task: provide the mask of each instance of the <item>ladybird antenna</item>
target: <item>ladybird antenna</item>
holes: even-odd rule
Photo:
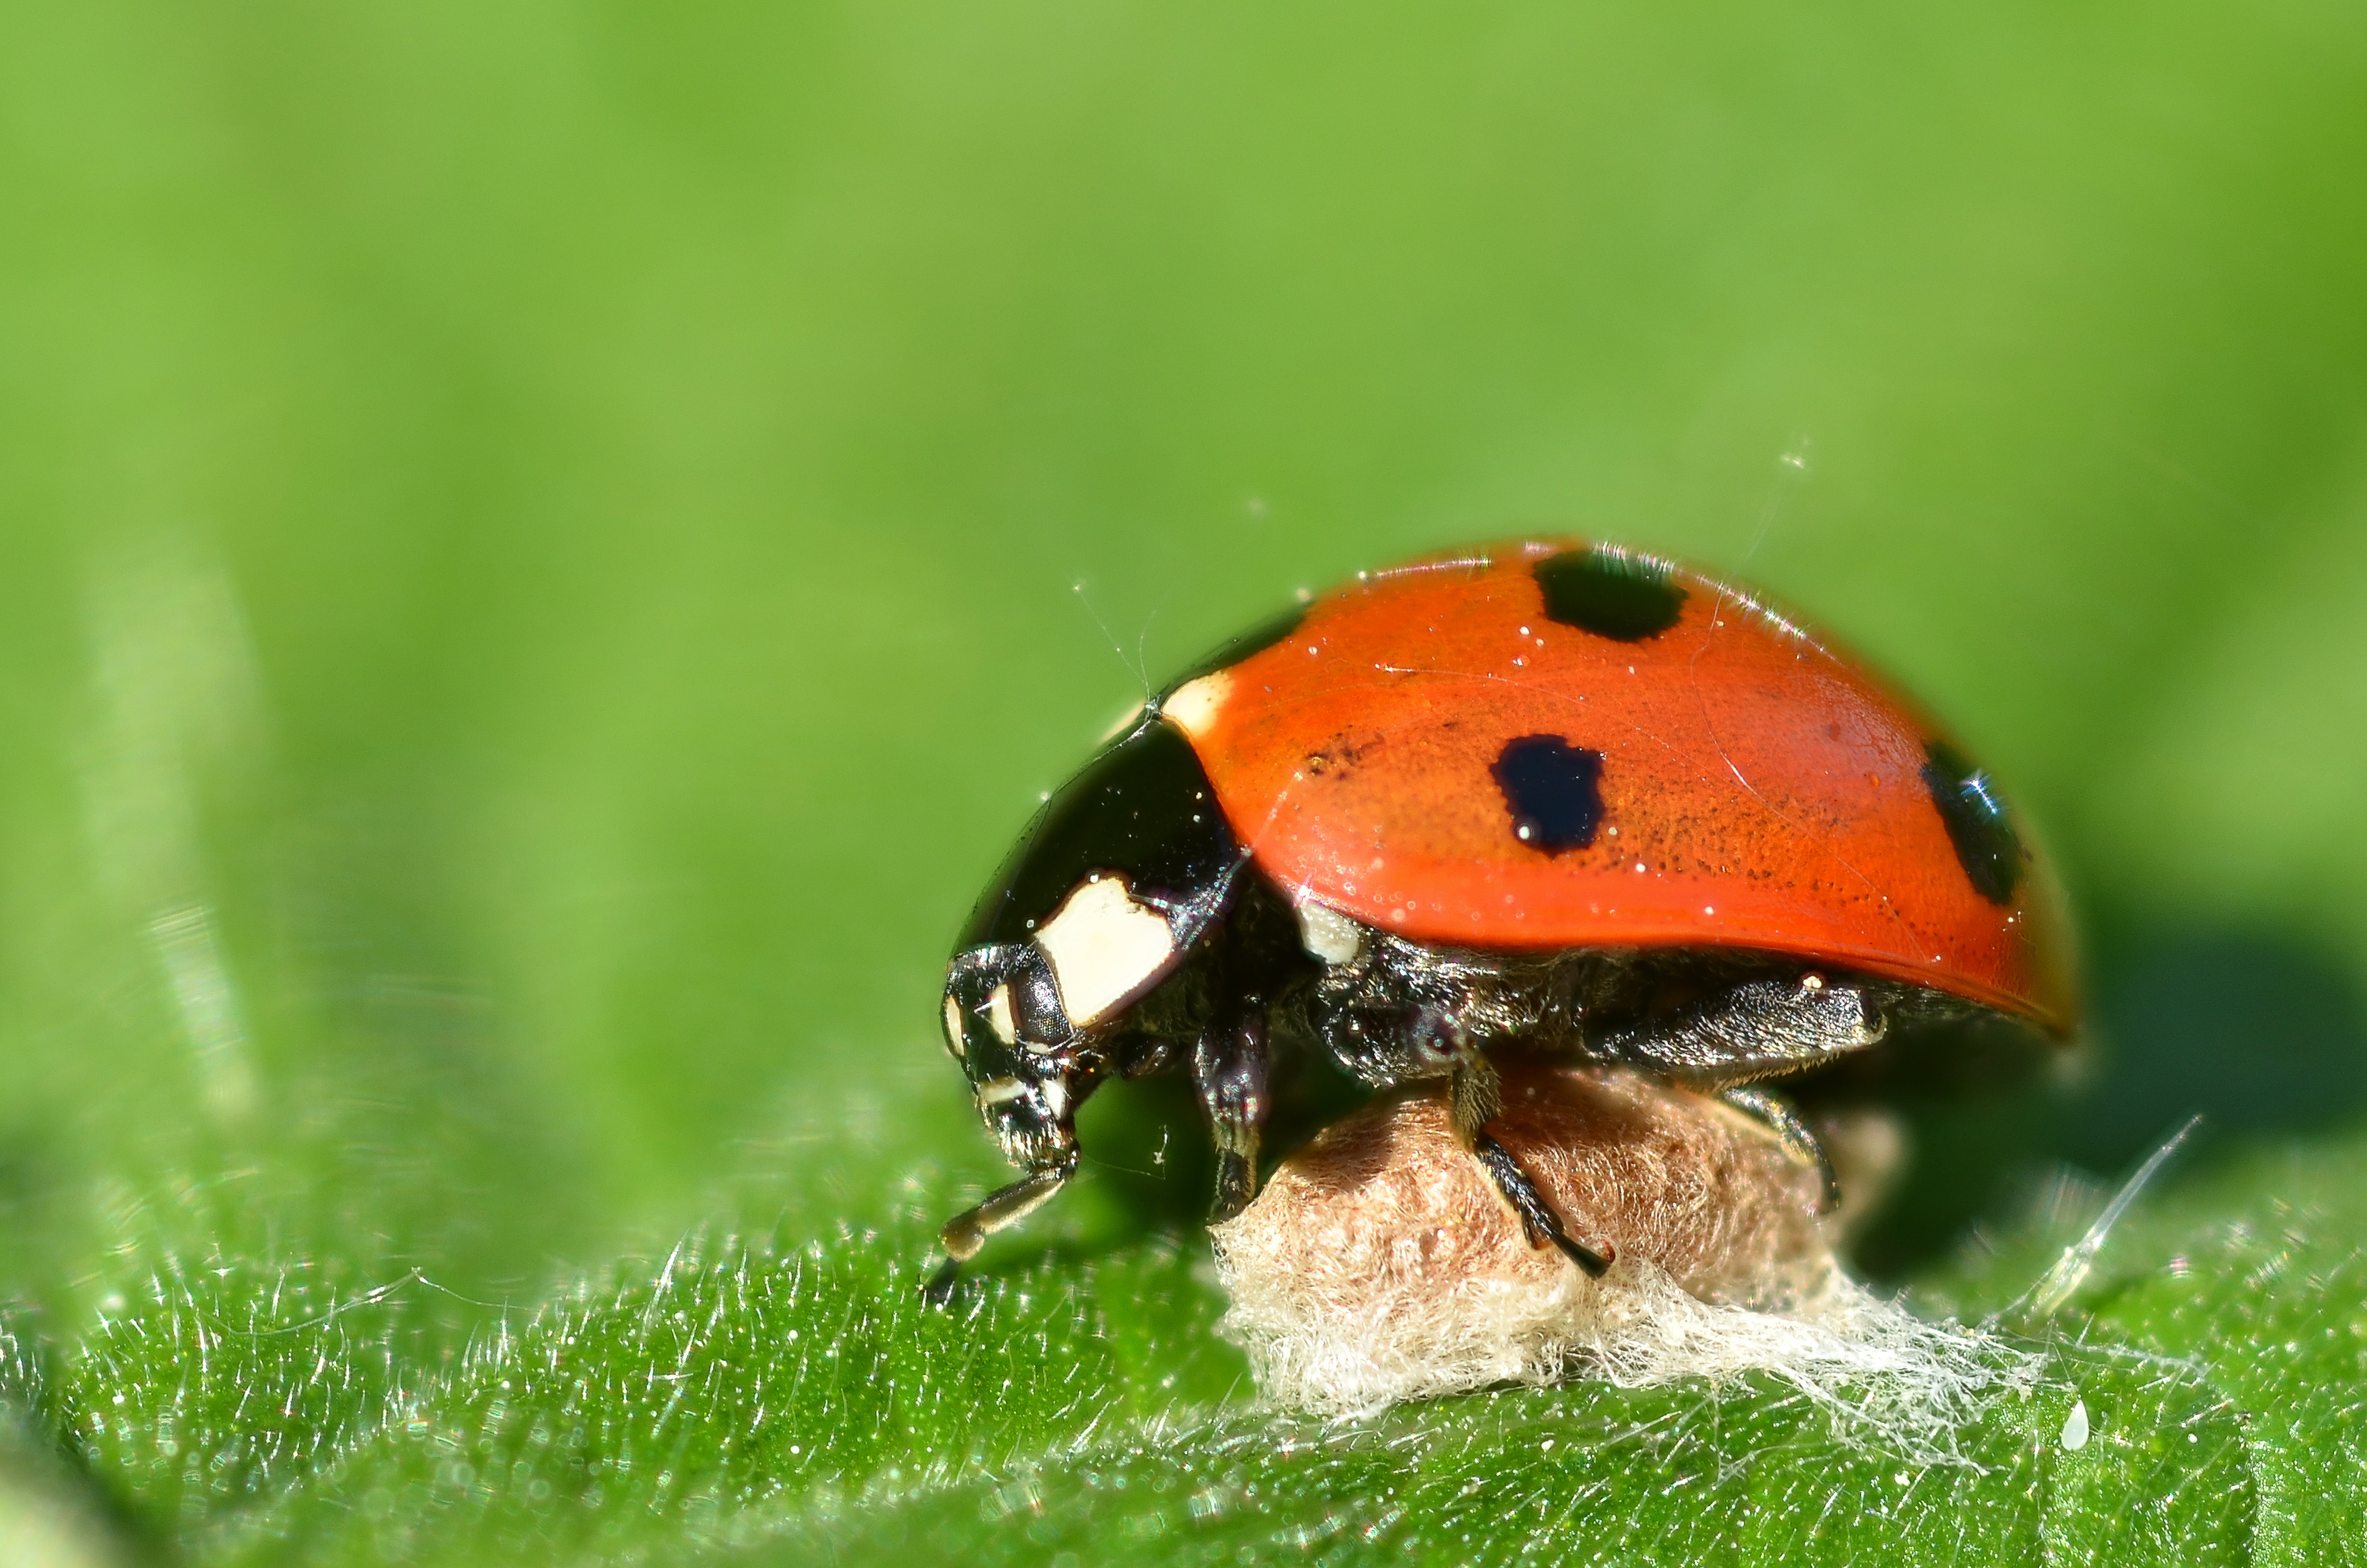
[[[2135,1201],[2203,1124],[2203,1115],[2191,1115],[2133,1174],[2080,1237],[2064,1251],[2053,1266],[2001,1314],[2018,1313],[2033,1321],[2050,1317],[2066,1303],[2088,1278],[2111,1233]]]
[[[1797,433],[1786,445],[1776,459],[1775,469],[1757,526],[1741,558],[1746,563],[1753,558],[1778,520],[1793,490],[1809,478],[1814,438],[1805,433]]]
[[[1147,698],[1152,691],[1139,647],[1132,657],[1091,602],[1085,582],[1081,580],[1071,583],[1071,591],[1128,674],[1134,677]],[[1143,635],[1147,637],[1149,624],[1146,620]]]
[[[1148,679],[1147,645],[1148,633],[1155,621],[1158,612],[1155,607],[1145,618],[1138,633],[1135,655],[1136,671],[1147,699],[1151,692],[1151,685]]]

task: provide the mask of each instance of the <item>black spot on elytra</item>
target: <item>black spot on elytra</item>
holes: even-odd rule
[[[1927,762],[1921,773],[1961,865],[1976,890],[1988,901],[1999,906],[2010,904],[2027,857],[2004,799],[1988,777],[1952,745],[1939,739],[1926,743]]]
[[[1670,570],[1664,563],[1598,546],[1561,552],[1536,563],[1532,571],[1542,591],[1546,615],[1553,621],[1619,641],[1638,641],[1664,632],[1678,622],[1687,592],[1670,581]]]
[[[1600,785],[1603,757],[1600,751],[1571,745],[1559,737],[1536,735],[1517,738],[1505,743],[1490,770],[1510,807],[1515,836],[1524,844],[1552,855],[1591,844],[1603,814]]]

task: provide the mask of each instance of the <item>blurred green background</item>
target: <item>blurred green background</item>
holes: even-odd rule
[[[0,1280],[65,1345],[155,1258],[227,1244],[372,1284],[416,1266],[476,1301],[518,1302],[727,1213],[821,1235],[1000,1174],[934,1033],[939,964],[969,898],[1032,807],[1142,686],[1302,588],[1422,548],[1533,528],[1613,536],[1752,581],[1886,667],[1953,722],[2044,827],[2084,913],[2108,1066],[2082,1100],[1935,1133],[2116,1172],[2191,1108],[2247,1136],[2357,1122],[2367,1083],[2367,11],[2333,2],[1353,6],[371,4],[0,5]],[[1918,1246],[1996,1201],[1995,1171],[1948,1189]]]

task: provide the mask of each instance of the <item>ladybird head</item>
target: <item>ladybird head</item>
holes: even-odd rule
[[[1102,1075],[1103,1043],[1123,1030],[1136,1004],[1182,966],[1195,944],[1219,922],[1243,860],[1188,739],[1167,722],[1150,717],[1108,747],[1045,806],[981,898],[948,968],[942,1014],[947,1045],[965,1069],[982,1116],[1011,1159],[1036,1170],[1058,1162],[1073,1150],[1072,1113]]]
[[[1074,1148],[1073,1111],[1092,1085],[1093,1074],[1060,1004],[1048,965],[1033,943],[979,946],[957,954],[949,967],[942,1009],[947,1047],[963,1066],[985,1125],[1013,1163],[1034,1171],[1065,1165]]]

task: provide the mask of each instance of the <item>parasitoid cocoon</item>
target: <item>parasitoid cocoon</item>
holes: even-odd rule
[[[1610,1272],[1591,1280],[1555,1250],[1530,1247],[1516,1218],[1452,1134],[1444,1089],[1377,1102],[1330,1127],[1280,1167],[1249,1209],[1213,1231],[1219,1274],[1230,1298],[1225,1331],[1247,1348],[1263,1394],[1274,1404],[1325,1415],[1365,1414],[1399,1400],[1589,1373],[1627,1385],[1766,1371],[1795,1382],[1821,1404],[1878,1419],[1893,1440],[1927,1454],[1944,1451],[1973,1395],[2000,1377],[2019,1381],[1959,1329],[1925,1324],[1867,1293],[1841,1272],[1816,1209],[1821,1182],[1761,1124],[1717,1100],[1620,1069],[1512,1066],[1505,1073],[1503,1112],[1489,1127],[1520,1158],[1575,1237],[1616,1250]],[[1871,1379],[1893,1384],[1884,1398],[1842,1400],[1841,1390]]]

